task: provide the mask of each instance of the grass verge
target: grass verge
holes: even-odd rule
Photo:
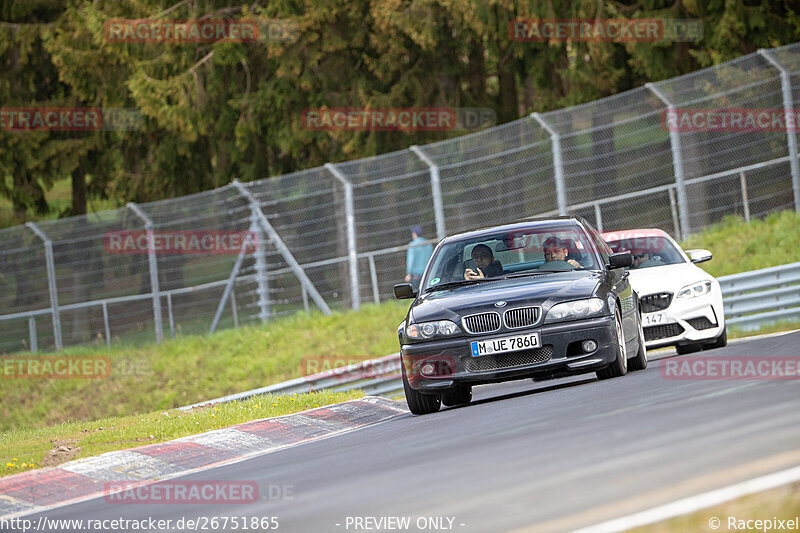
[[[765,526],[758,527],[754,522],[749,525],[737,522],[743,520],[795,520],[793,527],[784,530],[797,530],[800,526],[796,521],[800,511],[800,482],[743,497],[726,503],[657,523],[629,530],[633,533],[681,533],[689,531],[697,532],[766,531]],[[771,530],[780,530],[773,525]]]
[[[312,408],[363,397],[361,390],[338,393],[325,391],[305,394],[283,395],[264,395],[241,401],[205,406],[187,411],[172,410],[158,411],[132,416],[106,418],[89,422],[70,422],[43,428],[6,430],[0,438],[0,477],[11,474],[46,466],[53,466],[69,460],[170,440],[257,419],[273,417],[289,414]]]

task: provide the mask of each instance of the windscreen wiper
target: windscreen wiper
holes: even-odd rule
[[[433,286],[426,288],[424,292],[431,292],[437,290],[451,288],[455,287],[468,285],[485,281],[490,280],[495,280],[500,278],[477,278],[479,279],[465,280],[459,280],[445,283],[438,285]]]

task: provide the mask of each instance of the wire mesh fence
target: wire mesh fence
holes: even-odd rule
[[[448,234],[538,216],[573,214],[583,216],[602,230],[655,226],[682,238],[732,214],[748,219],[800,206],[800,166],[797,153],[797,124],[788,120],[800,103],[800,43],[751,54],[727,63],[578,106],[532,116],[472,134],[375,157],[320,167],[243,184],[236,183],[195,195],[0,230],[0,352],[56,350],[71,345],[154,342],[168,337],[257,323],[308,309],[347,309],[392,298],[392,285],[404,279],[410,226],[422,225],[425,238],[435,241]],[[695,119],[728,110],[767,111],[771,124],[697,127]],[[691,119],[687,128],[671,122],[675,117]]]

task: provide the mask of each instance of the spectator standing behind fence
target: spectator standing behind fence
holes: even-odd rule
[[[433,246],[422,237],[423,232],[421,226],[416,225],[411,228],[412,238],[407,253],[406,272],[405,281],[410,282],[416,292],[419,288],[420,280],[428,261],[433,253]]]

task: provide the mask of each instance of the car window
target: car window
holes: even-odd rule
[[[656,235],[648,235],[608,241],[609,246],[614,252],[630,251],[634,257],[634,264],[630,269],[639,269],[683,263],[685,260],[678,249],[673,245],[671,241],[663,237]]]
[[[568,225],[564,226],[534,227],[487,235],[477,238],[457,240],[443,245],[438,248],[431,260],[431,267],[422,286],[428,288],[445,283],[465,280],[466,269],[473,269],[477,266],[471,254],[480,246],[478,255],[482,257],[481,271],[488,277],[495,277],[536,270],[548,270],[543,245],[550,239],[556,239],[567,252],[563,261],[552,263],[554,270],[591,269],[599,269],[594,254],[595,246],[590,236],[580,226]]]

